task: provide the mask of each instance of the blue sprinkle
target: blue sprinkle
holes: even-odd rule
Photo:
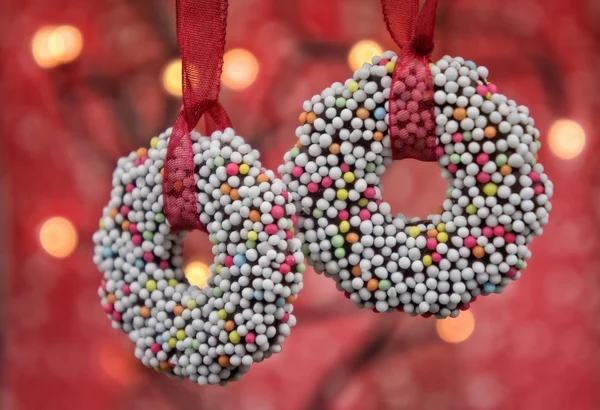
[[[156,339],[156,343],[163,345],[161,344],[163,344],[163,340],[162,336],[157,336]]]
[[[113,257],[113,253],[111,248],[109,247],[105,247],[103,251],[103,254],[104,258],[111,258]]]
[[[465,65],[473,70],[475,70],[477,68],[476,64],[472,61],[467,61],[466,60]]]
[[[384,119],[386,115],[386,111],[385,108],[381,107],[378,107],[374,112],[375,119],[382,120]]]
[[[276,301],[276,305],[279,306],[283,306],[285,303],[285,299],[280,297]]]
[[[235,254],[233,261],[235,265],[239,267],[243,266],[246,262],[246,260],[245,256],[241,254],[237,254],[236,256]]]
[[[259,290],[255,290],[253,295],[255,299],[260,301],[264,299],[264,297],[263,292]]]
[[[135,263],[135,266],[140,269],[143,269],[145,266],[145,262],[141,259],[137,259]]]
[[[494,293],[496,286],[493,284],[489,282],[488,282],[484,284],[483,288],[486,293]]]

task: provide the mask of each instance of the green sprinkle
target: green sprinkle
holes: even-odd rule
[[[200,346],[200,342],[198,340],[194,339],[192,342],[192,347],[196,350],[198,350]]]
[[[245,244],[247,249],[254,249],[256,246],[256,242],[251,240],[247,240]]]
[[[290,152],[290,153],[292,157],[293,158],[294,158],[299,155],[300,151],[297,147],[294,147]]]
[[[346,99],[341,97],[336,99],[336,105],[338,108],[342,108],[345,107],[346,103]]]
[[[391,288],[391,282],[388,280],[381,280],[379,283],[379,289],[385,291],[386,291]]]
[[[345,252],[344,248],[337,248],[336,250],[335,248],[334,254],[336,258],[340,259],[345,257]]]
[[[331,242],[334,247],[338,248],[344,245],[344,240],[342,236],[340,235],[336,235],[332,237]]]
[[[313,217],[318,218],[322,217],[323,215],[323,211],[319,209],[314,209],[313,212]]]
[[[471,141],[472,137],[472,133],[470,131],[467,131],[463,132],[463,140],[466,141]]]
[[[451,163],[452,162],[454,164],[459,164],[461,160],[461,156],[458,154],[455,153],[450,156]]]
[[[144,231],[142,235],[145,240],[151,240],[153,237],[153,233],[150,231]]]
[[[213,295],[216,297],[221,297],[222,295],[222,290],[218,287],[217,287],[213,289]]]
[[[223,166],[224,164],[224,158],[223,158],[219,156],[214,159],[214,164],[217,166]]]
[[[507,224],[506,226],[505,224],[505,228],[504,226],[506,232],[512,232],[513,228],[512,230],[512,224]]]
[[[446,197],[450,199],[452,199],[452,193],[453,189],[454,188],[450,187],[446,190]]]
[[[499,154],[496,158],[496,164],[497,166],[501,166],[506,164],[508,160],[506,155],[504,154]]]
[[[304,263],[301,263],[297,264],[296,268],[299,273],[303,273],[306,269],[306,265]]]
[[[157,213],[155,216],[155,221],[159,223],[163,223],[165,220],[165,215],[162,213]]]
[[[516,264],[516,268],[520,270],[523,269],[524,265],[524,261],[522,259],[518,259],[517,263]]]
[[[368,163],[366,167],[367,172],[374,172],[376,168],[376,164],[372,163]]]
[[[303,253],[303,254],[308,255],[310,252],[308,244],[304,243],[301,247],[301,249]]]

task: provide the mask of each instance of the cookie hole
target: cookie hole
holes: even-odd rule
[[[184,250],[184,270],[186,277],[191,284],[202,288],[206,285],[207,281],[211,274],[209,268],[212,263],[212,252],[210,251],[212,247],[208,235],[200,231],[193,231],[186,235],[183,246]]]
[[[438,213],[446,196],[447,181],[442,178],[439,168],[436,163],[408,160],[395,161],[387,167],[382,179],[381,187],[384,201],[388,202],[391,206],[393,215],[401,213],[408,218],[418,217],[423,219],[432,214]]]

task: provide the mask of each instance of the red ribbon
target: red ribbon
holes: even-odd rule
[[[225,41],[228,0],[177,0],[176,6],[177,16],[177,36],[182,62],[182,106],[170,138],[164,167],[163,184],[163,201],[165,213],[173,231],[200,229],[206,231],[199,218],[194,175],[195,171],[190,133],[196,126],[202,116],[207,112],[217,129],[223,129],[232,126],[223,106],[218,102]]]
[[[424,161],[436,161],[435,149],[436,143],[434,110],[435,106],[433,97],[434,89],[429,64],[434,45],[434,31],[437,0],[427,0],[419,15],[419,0],[381,0],[384,17],[389,33],[401,50],[395,64],[389,101],[389,120],[392,155],[394,159],[412,158]]]

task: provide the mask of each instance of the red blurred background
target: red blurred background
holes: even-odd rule
[[[441,0],[439,5],[435,56],[460,55],[490,68],[491,77],[504,94],[531,108],[544,143],[540,158],[555,184],[554,208],[546,233],[532,244],[533,257],[523,277],[502,295],[483,298],[462,319],[442,321],[357,311],[328,280],[308,270],[297,308],[298,324],[279,355],[253,367],[241,382],[223,387],[201,387],[158,374],[142,366],[133,356],[133,346],[124,334],[112,330],[99,305],[96,291],[100,277],[92,261],[92,234],[109,195],[111,174],[117,158],[140,146],[147,146],[150,138],[173,123],[179,108],[177,65],[166,68],[178,56],[174,23],[174,0],[3,0],[0,16],[0,93],[5,96],[1,104],[0,247],[2,322],[0,327],[1,363],[0,408],[8,410],[99,409],[130,410],[215,409],[280,409],[367,410],[374,409],[591,410],[600,408],[599,339],[598,226],[600,222],[597,113],[600,108],[600,2],[596,0]],[[394,49],[375,0],[231,0],[227,44],[228,56],[223,77],[222,100],[237,131],[262,151],[264,165],[274,170],[292,144],[302,101],[352,74],[351,68],[379,47]],[[425,217],[442,202],[445,187],[436,165],[406,161],[392,165],[383,183],[395,187],[385,196],[397,212]],[[208,240],[195,233],[186,242],[186,260],[211,264]]]

